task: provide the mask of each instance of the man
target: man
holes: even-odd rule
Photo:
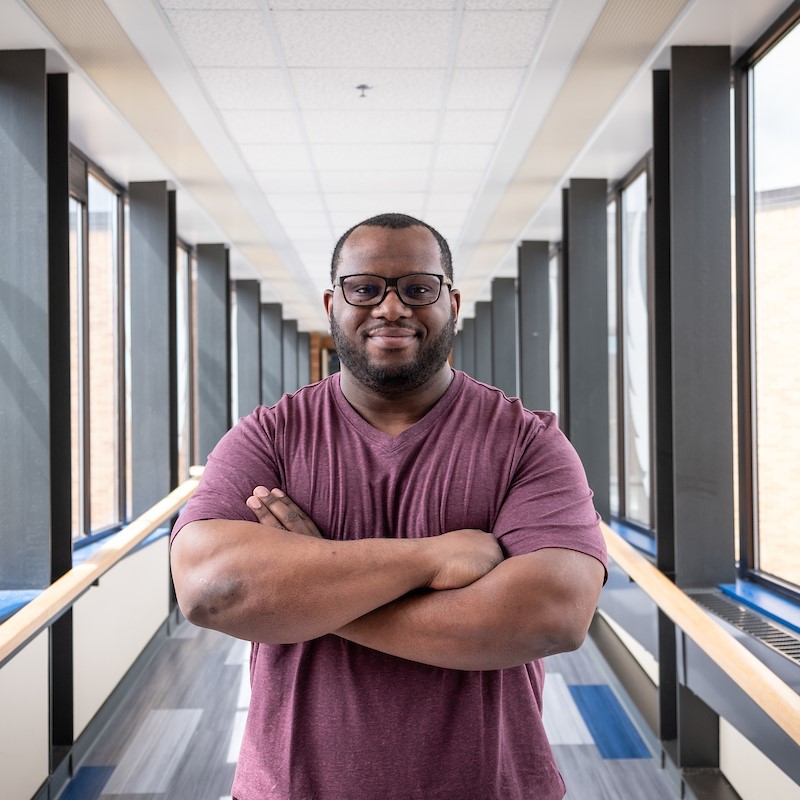
[[[233,789],[237,800],[553,800],[565,792],[541,723],[543,655],[578,648],[586,634],[605,575],[605,552],[582,466],[549,413],[536,414],[448,365],[461,298],[452,285],[451,256],[445,240],[428,225],[406,215],[388,214],[366,220],[345,233],[334,251],[331,288],[323,298],[342,372],[240,420],[212,452],[202,483],[172,532],[172,568],[180,606],[191,621],[254,642],[251,659],[252,700]]]

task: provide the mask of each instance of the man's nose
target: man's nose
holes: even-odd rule
[[[372,309],[372,315],[378,318],[397,319],[411,316],[413,312],[410,308],[401,301],[396,286],[388,287],[387,292],[380,304]]]

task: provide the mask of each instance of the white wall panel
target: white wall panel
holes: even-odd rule
[[[49,685],[48,676],[49,646],[48,641],[49,633],[46,629],[0,669],[0,792],[5,800],[29,800],[48,777],[49,753]]]
[[[77,738],[111,693],[169,614],[168,541],[164,538],[123,560],[99,581],[99,586],[93,587],[75,603],[73,613],[74,649],[74,733]]]

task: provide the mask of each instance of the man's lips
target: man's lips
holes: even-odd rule
[[[417,333],[414,329],[403,327],[395,327],[383,326],[378,328],[374,328],[366,332],[366,338],[373,342],[375,345],[383,347],[403,347],[411,341],[417,338]]]

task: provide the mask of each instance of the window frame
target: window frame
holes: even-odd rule
[[[74,145],[70,143],[70,170],[69,197],[75,199],[82,208],[81,230],[82,244],[78,269],[78,284],[80,293],[78,354],[79,358],[79,468],[81,472],[78,484],[81,488],[79,506],[79,531],[71,531],[73,551],[79,549],[120,530],[128,523],[127,482],[126,464],[128,443],[126,433],[125,310],[125,222],[124,207],[127,197],[125,189]],[[90,334],[88,309],[89,297],[89,233],[88,188],[90,175],[116,196],[117,237],[115,251],[116,263],[113,277],[116,308],[114,320],[117,334],[114,353],[116,378],[115,401],[117,451],[116,522],[92,531],[91,496],[91,466],[90,425],[91,399],[89,365]]]
[[[735,288],[737,357],[738,449],[737,475],[739,506],[738,522],[739,562],[737,571],[738,577],[783,595],[795,602],[800,602],[800,587],[759,569],[758,492],[756,402],[756,349],[755,286],[756,273],[754,232],[755,224],[753,136],[753,69],[788,33],[800,25],[800,2],[794,2],[732,66],[734,94],[735,266],[736,283]]]
[[[618,510],[611,515],[613,519],[655,540],[656,506],[655,486],[656,453],[655,430],[655,397],[654,254],[653,228],[654,224],[652,152],[648,152],[635,164],[623,178],[611,186],[607,196],[607,208],[612,202],[616,204],[614,263],[616,332],[617,338],[616,367],[616,384],[615,388],[617,424],[616,450],[618,477]],[[646,212],[647,238],[645,251],[647,284],[647,345],[648,367],[647,371],[648,399],[647,421],[649,442],[648,465],[650,478],[649,509],[650,527],[628,515],[626,438],[625,353],[623,261],[625,256],[623,242],[623,194],[643,173],[646,177]]]

